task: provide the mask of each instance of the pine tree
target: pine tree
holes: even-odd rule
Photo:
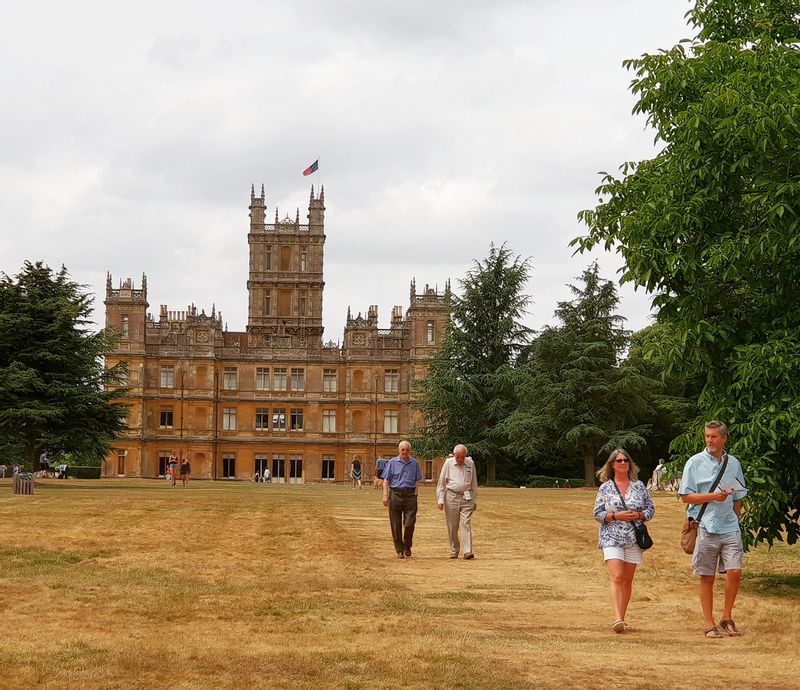
[[[501,426],[510,439],[510,449],[517,454],[560,456],[562,467],[578,458],[583,466],[585,485],[594,486],[595,467],[600,455],[620,446],[630,451],[645,445],[649,427],[639,421],[650,412],[644,393],[656,384],[640,374],[637,368],[620,364],[620,359],[629,342],[630,334],[623,327],[624,318],[615,313],[619,300],[615,285],[601,278],[595,262],[581,275],[582,287],[571,285],[575,300],[559,303],[555,314],[561,325],[546,328],[533,343],[524,366],[520,367],[515,397],[520,404]]]
[[[529,341],[531,330],[520,323],[531,298],[523,292],[530,274],[529,261],[516,256],[504,245],[498,248],[491,244],[488,258],[475,264],[460,283],[462,294],[454,297],[449,325],[440,351],[431,358],[427,377],[418,383],[420,395],[417,405],[425,420],[425,427],[416,431],[415,450],[422,456],[445,455],[457,443],[465,443],[478,466],[486,467],[488,483],[494,483],[497,464],[513,463],[515,458],[507,452],[508,440],[498,426],[515,407],[514,386],[515,360]]]
[[[64,267],[56,273],[40,262],[33,264],[26,262],[18,275],[12,278],[5,274],[0,279],[0,450],[10,462],[24,460],[24,466],[33,467],[37,453],[46,448],[53,454],[68,452],[75,454],[82,463],[96,463],[107,454],[112,442],[125,427],[126,407],[115,402],[124,392],[117,385],[125,378],[124,364],[106,370],[102,359],[114,341],[114,335],[106,331],[91,332],[89,319],[93,297],[83,291],[83,287],[71,281]]]

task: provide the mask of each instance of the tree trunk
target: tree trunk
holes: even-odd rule
[[[495,482],[496,463],[494,458],[489,458],[487,461],[487,486],[493,486]]]
[[[594,464],[595,460],[595,455],[590,451],[584,451],[584,476],[585,486],[590,487],[595,486],[595,468]]]

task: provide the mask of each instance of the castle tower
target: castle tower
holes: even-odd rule
[[[146,315],[149,305],[147,299],[147,280],[146,275],[142,275],[141,289],[135,289],[130,278],[121,281],[118,289],[113,288],[111,274],[107,273],[106,296],[104,302],[106,309],[106,327],[116,330],[121,336],[121,341],[128,352],[144,352]]]
[[[261,198],[257,197],[251,187],[250,224],[248,239],[250,250],[249,278],[247,285],[249,298],[247,330],[251,346],[271,346],[274,337],[289,338],[294,347],[321,347],[323,331],[322,316],[324,245],[324,190],[316,198],[312,186],[308,212],[308,225],[301,225],[299,221],[299,208],[293,220],[288,215],[281,221],[276,207],[275,224],[265,224],[266,205],[262,186]]]

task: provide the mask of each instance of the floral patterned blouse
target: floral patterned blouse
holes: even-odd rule
[[[600,524],[598,548],[611,547],[621,547],[634,544],[636,540],[632,522],[613,520],[606,524],[605,519],[608,513],[624,511],[621,498],[614,485],[613,480],[608,480],[600,486],[597,496],[594,509],[594,517]],[[639,480],[630,482],[624,497],[628,510],[645,513],[645,521],[652,519],[655,509],[652,499],[644,484]]]

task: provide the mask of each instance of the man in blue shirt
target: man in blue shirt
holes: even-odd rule
[[[411,448],[409,441],[403,441],[398,445],[399,455],[389,460],[383,472],[383,505],[388,507],[391,532],[398,558],[410,558],[412,554],[412,546],[417,510],[417,485],[423,478],[418,461],[410,456]]]
[[[742,501],[747,493],[741,466],[737,458],[728,454],[728,463],[717,487],[712,494],[710,490],[721,468],[728,435],[726,425],[715,420],[705,424],[706,450],[690,457],[684,469],[679,490],[682,501],[689,505],[688,516],[696,520],[704,504],[706,507],[699,526],[692,564],[695,574],[700,576],[699,595],[705,621],[704,635],[709,638],[723,637],[714,621],[713,608],[714,583],[717,570],[726,575],[724,608],[720,625],[725,633],[732,636],[741,634],[732,618],[732,611],[739,588],[743,565],[743,548],[739,523]]]

